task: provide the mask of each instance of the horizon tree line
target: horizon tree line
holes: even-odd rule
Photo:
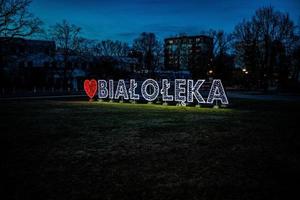
[[[247,76],[247,84],[253,88],[267,88],[274,80],[278,81],[280,87],[287,87],[290,82],[297,82],[299,77],[300,66],[300,27],[300,17],[297,25],[293,22],[288,13],[284,13],[276,10],[271,6],[257,9],[254,15],[249,19],[243,19],[240,23],[236,25],[232,33],[226,33],[222,30],[211,30],[202,32],[214,39],[213,50],[213,60],[211,68],[214,76],[228,80],[234,79],[234,71],[239,68],[244,70],[237,72],[242,76]],[[152,73],[160,63],[163,56],[163,44],[154,33],[149,33],[143,32],[134,40],[131,46],[127,43],[121,41],[105,40],[99,41],[95,40],[91,40],[82,36],[82,28],[65,20],[49,27],[47,30],[43,27],[43,22],[28,11],[32,0],[0,0],[0,37],[5,39],[0,40],[0,45],[4,45],[14,38],[20,37],[25,38],[38,36],[55,41],[58,49],[62,54],[64,58],[64,82],[66,83],[69,57],[75,54],[82,57],[83,59],[89,56],[103,56],[107,57],[134,56],[138,55],[140,60],[141,69],[147,69]],[[7,59],[3,53],[0,57],[1,61]],[[131,52],[136,50],[136,54]]]

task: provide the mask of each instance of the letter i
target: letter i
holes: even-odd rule
[[[113,80],[109,80],[109,98],[112,99],[114,98],[114,87]]]

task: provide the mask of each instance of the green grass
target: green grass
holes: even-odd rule
[[[2,145],[6,151],[2,163],[4,175],[3,181],[8,199],[109,199],[198,199],[285,199],[292,195],[299,172],[300,163],[298,150],[300,146],[298,126],[300,115],[300,103],[245,101],[232,100],[231,108],[221,109],[118,103],[105,103],[78,101],[30,101],[0,102],[1,118],[0,128]]]

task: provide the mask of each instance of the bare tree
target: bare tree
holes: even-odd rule
[[[161,41],[158,41],[157,45],[156,46],[153,50],[154,53],[153,64],[155,67],[160,67],[162,64],[162,59],[160,58],[163,58],[164,49],[163,45]]]
[[[264,7],[259,9],[258,9],[252,19],[248,21],[245,20],[236,26],[234,31],[235,45],[236,52],[240,57],[241,62],[244,67],[251,68],[254,70],[255,75],[254,79],[263,81],[264,88],[268,88],[268,81],[274,78],[274,65],[280,65],[278,70],[280,82],[284,82],[288,75],[288,61],[287,56],[292,52],[295,41],[295,28],[292,20],[290,19],[288,14],[276,11],[271,7]],[[279,57],[280,59],[280,64],[275,64]]]
[[[3,37],[11,39],[15,37],[25,37],[30,36],[35,33],[37,33],[41,31],[41,25],[42,23],[40,19],[36,18],[33,14],[28,11],[28,8],[31,2],[31,0],[0,0],[0,36]]]
[[[255,80],[252,81],[257,81],[259,79],[260,75],[260,62],[259,64],[260,58],[259,59],[260,55],[258,44],[259,44],[258,39],[258,33],[259,33],[257,29],[253,23],[249,21],[243,20],[243,22],[239,23],[235,28],[234,32],[233,32],[235,55],[236,53],[236,63],[238,67],[244,68],[251,72],[248,76],[253,76],[251,77]]]
[[[68,66],[69,62],[69,59],[71,55],[78,53],[79,48],[82,41],[82,37],[80,37],[81,28],[73,24],[71,24],[65,20],[64,20],[60,23],[58,23],[54,25],[54,26],[50,28],[50,33],[58,48],[61,52],[63,56],[64,73],[63,74],[63,86],[65,90],[67,87],[67,71],[71,69],[71,66]]]
[[[154,33],[146,33],[144,32],[140,34],[140,36],[136,39],[134,40],[133,45],[133,49],[142,53],[143,57],[143,68],[149,69],[150,71],[154,72],[156,66],[155,65],[159,60],[159,56],[160,58],[162,50],[162,46],[161,44],[156,37]]]
[[[291,75],[291,76],[296,83],[298,82],[300,75],[300,18],[299,16],[296,30],[297,30],[296,33],[297,40],[292,56],[292,63],[293,71]]]
[[[212,66],[208,67],[213,70],[213,75],[217,77],[227,81],[231,78],[233,67],[233,62],[232,55],[229,55],[233,52],[231,51],[232,47],[232,34],[225,33],[223,30],[212,30],[212,29],[208,31],[203,33],[213,38],[213,58],[212,63],[209,64]]]
[[[218,30],[218,31],[210,29],[209,31],[204,34],[206,34],[213,38],[213,53],[215,56],[218,55],[222,55],[226,53],[231,47],[232,38],[232,34],[228,34],[226,33],[222,30]]]
[[[81,37],[79,37],[78,46],[76,52],[82,59],[87,60],[91,59],[94,55],[95,53],[95,49],[94,49],[96,41],[94,40],[89,39]]]
[[[41,32],[41,27],[42,23],[40,19],[37,18],[27,10],[31,2],[30,0],[0,0],[0,52],[0,84],[2,87],[5,83],[5,79],[10,80],[4,71],[3,68],[7,63],[11,61],[11,57],[7,55],[8,51],[1,51],[2,47],[12,40],[14,38],[21,37],[25,37],[32,36],[33,34]]]
[[[94,48],[95,52],[97,56],[127,56],[129,51],[129,47],[127,43],[120,42],[120,41],[105,40],[97,43]]]

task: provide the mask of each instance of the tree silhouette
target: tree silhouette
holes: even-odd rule
[[[51,27],[50,32],[51,35],[53,40],[55,41],[58,48],[62,53],[63,57],[63,63],[64,67],[63,74],[63,88],[66,89],[67,87],[67,71],[71,69],[71,66],[69,66],[70,60],[69,60],[71,55],[78,52],[78,50],[82,41],[82,39],[79,35],[81,31],[81,28],[73,24],[71,24],[65,20],[64,20],[60,23],[58,23]]]
[[[273,7],[264,7],[257,10],[254,16],[249,21],[245,20],[236,26],[233,34],[235,41],[235,48],[238,60],[242,67],[247,68],[249,71],[252,81],[256,83],[260,82],[262,87],[266,89],[268,88],[270,80],[279,79],[280,84],[284,84],[288,77],[288,61],[287,57],[291,52],[294,47],[296,37],[294,33],[295,29],[293,22],[287,13],[283,13],[279,11],[275,11]]]
[[[41,27],[42,23],[40,19],[35,17],[34,16],[33,14],[28,11],[29,6],[31,2],[30,0],[1,0],[0,3],[0,37],[4,37],[8,39],[11,39],[17,37],[25,37],[30,36],[35,33],[41,32],[42,31]]]
[[[233,55],[230,55],[230,51],[232,44],[232,34],[228,34],[226,33],[222,30],[217,31],[215,30],[209,30],[206,34],[213,38],[213,59],[210,67],[209,70],[213,70],[213,75],[216,77],[226,81],[230,81],[232,77],[232,73],[234,65]]]
[[[103,41],[97,42],[94,47],[95,55],[100,56],[127,56],[129,51],[129,47],[127,43],[120,42],[120,41],[105,40]]]
[[[163,49],[161,44],[156,37],[154,33],[150,33],[142,32],[139,37],[134,40],[133,45],[133,49],[142,53],[143,59],[142,68],[145,69],[150,70],[150,72],[154,72],[156,66],[157,67],[159,63],[159,57],[160,57],[162,53],[162,49]]]

